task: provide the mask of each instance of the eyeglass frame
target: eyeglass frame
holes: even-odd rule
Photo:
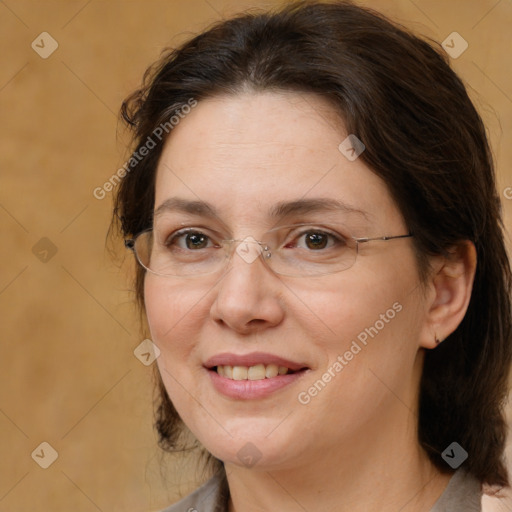
[[[370,237],[355,237],[349,236],[344,238],[353,240],[356,244],[356,256],[352,265],[343,269],[324,273],[300,275],[301,274],[288,274],[275,271],[271,266],[266,265],[271,271],[278,275],[282,275],[290,277],[311,277],[327,275],[345,271],[351,268],[355,262],[359,253],[359,244],[374,241],[386,241],[414,237],[414,234],[410,232],[408,234],[388,236]],[[140,232],[131,238],[124,239],[124,243],[125,247],[133,252],[137,261],[143,269],[155,275],[162,277],[168,277],[187,278],[196,276],[197,274],[180,275],[178,274],[162,274],[147,267],[143,264],[140,258],[135,246],[137,238],[147,233],[154,231],[152,227]],[[262,248],[262,252],[258,256],[262,256],[264,262],[271,257],[270,249],[266,243],[254,239],[249,241],[247,236],[245,239],[225,239],[218,242],[224,248],[225,244],[229,244],[232,248],[234,243],[256,243]],[[226,252],[228,262],[232,258],[233,248]],[[285,228],[291,226],[279,226],[270,230],[266,233]],[[200,274],[202,276],[214,274],[216,270]],[[293,227],[302,225],[309,226],[309,223],[292,224]],[[263,251],[267,252],[264,256]]]

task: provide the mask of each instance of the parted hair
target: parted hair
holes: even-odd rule
[[[193,99],[197,101],[218,95],[235,95],[243,91],[292,91],[317,94],[329,101],[349,132],[357,135],[367,148],[360,157],[386,184],[410,230],[422,280],[428,276],[430,256],[449,255],[452,248],[469,239],[477,250],[477,268],[468,312],[456,330],[435,349],[426,351],[419,392],[418,441],[435,465],[446,474],[452,471],[440,455],[455,440],[469,453],[463,466],[483,484],[506,486],[509,480],[503,459],[507,428],[504,415],[512,353],[511,271],[505,245],[500,200],[496,188],[493,161],[484,126],[462,82],[449,65],[448,58],[437,43],[415,35],[377,12],[346,2],[301,1],[270,12],[247,12],[217,23],[177,48],[165,50],[160,59],[146,71],[142,85],[122,103],[121,117],[133,133],[133,151],[137,153],[154,131]],[[115,197],[113,227],[126,238],[152,227],[156,167],[169,132],[122,179]],[[156,427],[162,448],[169,450],[182,449],[184,426],[157,375]],[[135,292],[144,314],[144,268],[138,267],[135,278]],[[210,455],[209,462],[222,471],[222,463]]]

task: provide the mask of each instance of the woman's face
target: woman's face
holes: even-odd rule
[[[345,271],[299,278],[275,274],[261,258],[246,257],[257,245],[240,245],[227,264],[227,271],[189,277],[162,277],[147,272],[145,280],[145,302],[152,338],[161,351],[158,366],[168,394],[185,423],[209,452],[228,463],[266,468],[284,468],[303,463],[337,447],[354,447],[387,428],[405,429],[418,387],[420,367],[419,337],[425,322],[426,310],[410,238],[362,243],[355,263]],[[383,181],[349,150],[344,153],[338,148],[348,135],[326,100],[311,94],[265,92],[216,97],[202,101],[171,131],[157,169],[154,230],[169,239],[173,232],[190,226],[203,233],[173,240],[180,258],[198,257],[191,251],[217,251],[214,244],[222,239],[261,239],[272,227],[301,223],[311,228],[308,235],[291,229],[281,245],[289,260],[326,261],[336,241],[320,231],[363,238],[407,234],[407,228]],[[295,372],[274,376],[280,366]]]

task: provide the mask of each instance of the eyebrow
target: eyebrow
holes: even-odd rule
[[[274,205],[269,211],[269,218],[276,219],[294,215],[298,215],[310,213],[337,212],[350,213],[354,213],[368,219],[368,213],[338,200],[331,198],[319,198],[302,199],[285,202],[280,202]],[[202,216],[208,216],[219,217],[217,209],[211,204],[207,202],[196,200],[188,200],[176,197],[170,197],[157,207],[154,213],[154,217],[158,216],[167,211],[177,211]]]

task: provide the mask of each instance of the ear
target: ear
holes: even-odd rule
[[[474,244],[468,240],[451,247],[449,257],[434,257],[433,270],[428,280],[427,286],[426,321],[421,335],[420,344],[423,348],[432,349],[454,332],[463,319],[469,305],[477,263],[476,250]]]

